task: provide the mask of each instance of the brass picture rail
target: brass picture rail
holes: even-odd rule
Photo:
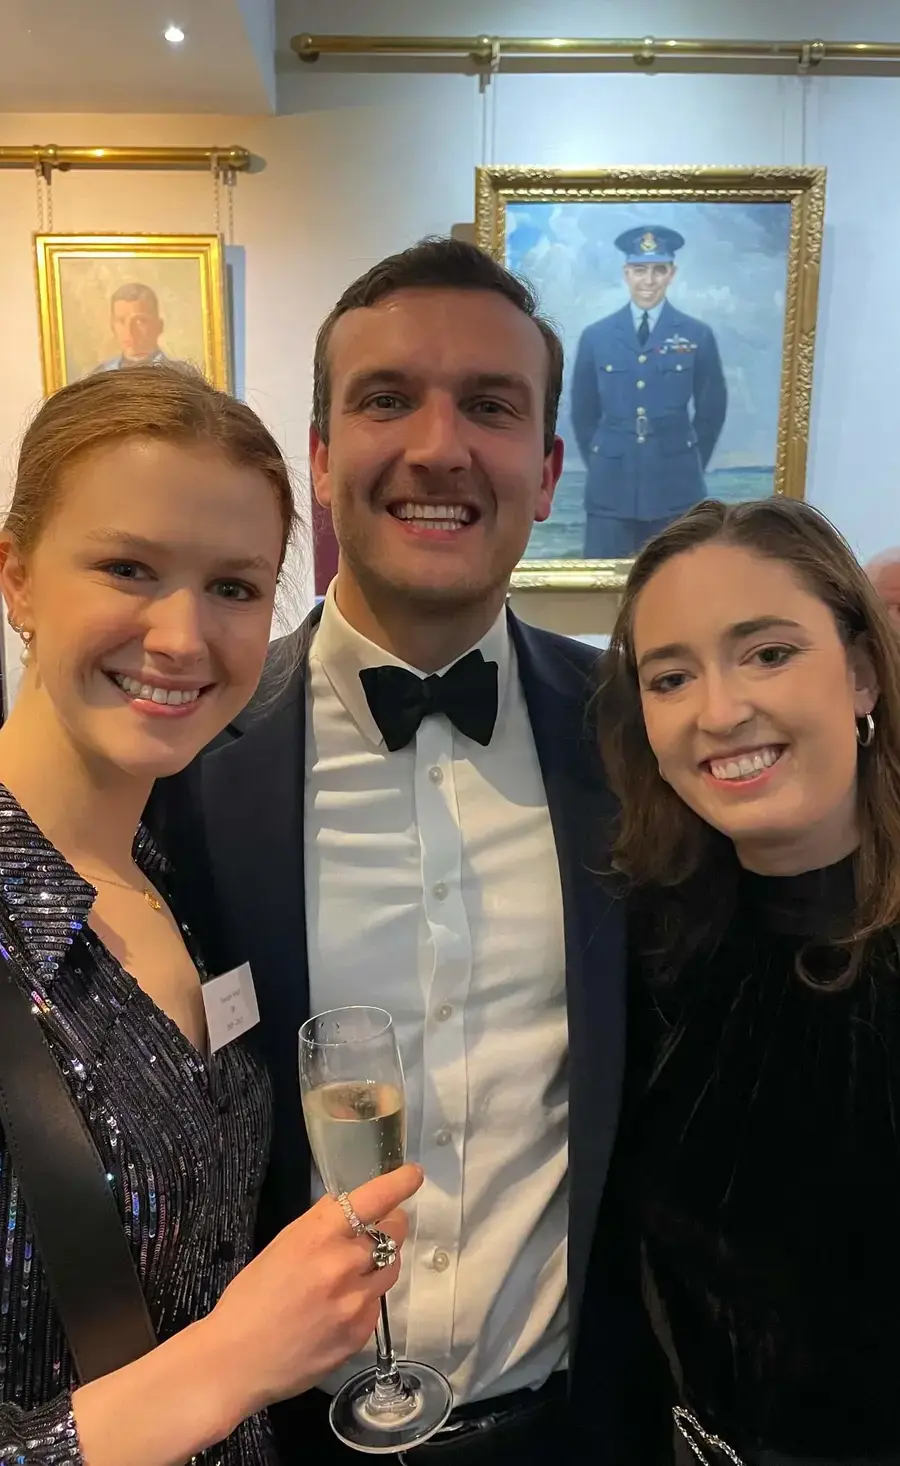
[[[216,164],[222,171],[245,172],[250,168],[251,156],[248,150],[235,146],[219,148],[183,147],[81,147],[46,145],[0,146],[0,168],[28,168],[42,171],[46,175],[53,169],[68,170],[74,168],[147,168],[151,169],[192,168],[211,170]]]
[[[900,63],[900,43],[855,41],[706,39],[686,38],[525,38],[521,37],[393,35],[374,36],[298,34],[289,43],[302,62],[313,63],[323,56],[467,57],[475,66],[495,68],[505,59],[592,59],[601,70],[604,63],[620,64],[630,58],[638,68],[647,68],[671,60],[734,62],[752,61],[762,65],[793,64],[804,73],[825,66],[832,75],[837,69],[858,67],[860,63]]]

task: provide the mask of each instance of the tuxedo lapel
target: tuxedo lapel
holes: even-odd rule
[[[310,1012],[305,901],[304,838],[304,803],[308,637],[303,635],[299,662],[284,690],[268,711],[257,703],[243,737],[203,759],[201,779],[207,848],[233,963],[250,962],[260,1011],[259,1041],[270,1070],[274,1090],[273,1187],[263,1226],[269,1231],[291,1219],[309,1204],[309,1159],[299,1095],[297,1034]],[[304,630],[311,630],[319,616],[315,613]]]
[[[527,626],[510,614],[510,625],[555,836],[563,900],[569,1045],[570,1101],[569,1175],[570,1179],[569,1278],[570,1339],[574,1347],[591,1246],[617,1124],[624,1057],[625,996],[624,917],[614,882],[602,873],[609,868],[614,800],[604,781],[589,715],[590,682],[582,669],[560,652],[558,640]]]

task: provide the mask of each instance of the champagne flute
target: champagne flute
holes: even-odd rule
[[[303,1110],[314,1161],[325,1185],[334,1198],[402,1165],[405,1158],[405,1096],[401,1062],[391,1016],[382,1009],[359,1006],[334,1009],[311,1018],[300,1028],[299,1063]],[[444,1375],[426,1364],[395,1360],[386,1299],[382,1296],[375,1338],[377,1363],[352,1377],[333,1397],[329,1418],[335,1435],[348,1447],[370,1454],[392,1454],[424,1443],[445,1423],[452,1407],[452,1392]]]

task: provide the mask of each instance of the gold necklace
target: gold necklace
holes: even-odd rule
[[[152,910],[160,913],[163,909],[163,904],[156,892],[151,887],[146,886],[141,890],[127,883],[115,880],[108,877],[88,875],[84,877],[92,883],[98,883],[130,891],[136,894],[141,894]]]

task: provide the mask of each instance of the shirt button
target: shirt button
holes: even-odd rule
[[[228,1112],[230,1108],[230,1100],[227,1094],[224,1093],[219,1095],[216,1101],[216,1106],[219,1112],[224,1114]]]
[[[440,1272],[446,1271],[450,1263],[449,1255],[444,1251],[439,1249],[434,1252],[432,1259],[432,1266],[435,1271]]]
[[[607,364],[605,368],[606,372],[612,372],[613,368],[612,364]]]
[[[638,361],[641,365],[646,362],[647,358],[645,354],[638,355]]]
[[[446,884],[442,882],[437,882],[433,888],[433,894],[437,900],[441,901],[445,900],[448,894],[448,888]]]
[[[638,444],[642,444],[646,441],[644,436],[638,436],[636,440]]]
[[[435,1141],[437,1145],[442,1147],[448,1145],[452,1138],[450,1129],[444,1128],[437,1131],[435,1137]]]
[[[434,765],[429,771],[429,779],[433,784],[438,785],[442,783],[443,779],[443,773],[440,767]]]
[[[448,1020],[452,1016],[453,1010],[451,1005],[445,1003],[438,1008],[436,1013],[436,1017],[439,1022],[443,1022]]]
[[[683,369],[683,365],[679,363],[677,363],[675,370],[680,373]]]
[[[646,383],[642,380],[637,380],[636,385],[637,389],[640,390],[644,389]]]

